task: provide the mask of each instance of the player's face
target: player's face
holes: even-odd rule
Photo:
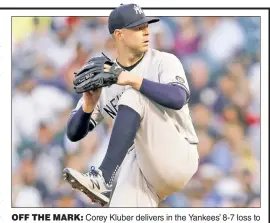
[[[127,29],[123,29],[122,35],[123,39],[122,39],[125,46],[138,53],[143,53],[147,51],[149,47],[149,36],[148,23],[144,23],[136,27]]]

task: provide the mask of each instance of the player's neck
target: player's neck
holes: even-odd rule
[[[122,54],[118,54],[117,62],[121,64],[122,66],[127,67],[133,66],[135,64],[144,56],[144,53],[140,54],[141,55],[136,55],[132,53],[128,53],[126,54],[120,53]]]

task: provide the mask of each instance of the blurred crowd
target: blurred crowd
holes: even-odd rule
[[[162,17],[160,22],[149,26],[151,34],[150,47],[175,54],[182,61],[190,85],[191,97],[189,105],[192,117],[200,142],[198,148],[200,156],[200,164],[197,173],[184,190],[174,194],[161,202],[160,207],[260,207],[260,17]],[[107,29],[107,17],[13,17],[12,26],[12,88],[12,204],[16,207],[97,207],[82,193],[74,190],[62,179],[62,169],[67,166],[83,172],[87,171],[91,165],[99,165],[106,151],[112,127],[111,120],[106,120],[79,142],[69,142],[65,133],[67,118],[81,96],[73,91],[72,81],[75,71],[91,57],[99,55],[103,52],[114,60],[116,56],[114,44]]]

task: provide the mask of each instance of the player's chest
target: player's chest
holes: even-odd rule
[[[158,82],[159,72],[158,66],[154,65],[155,66],[149,66],[149,63],[148,65],[146,60],[145,62],[134,68],[131,72],[132,72],[139,76],[148,80],[149,80],[153,81]]]

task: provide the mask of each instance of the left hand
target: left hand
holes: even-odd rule
[[[118,79],[117,84],[120,85],[129,85],[131,81],[131,76],[129,72],[123,71],[122,71],[118,77]],[[110,65],[105,64],[104,67],[104,72],[109,72],[109,71],[111,67]]]

